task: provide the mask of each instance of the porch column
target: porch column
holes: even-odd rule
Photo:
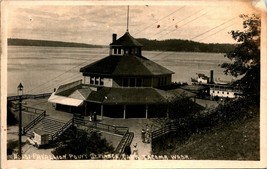
[[[146,104],[146,109],[145,111],[146,115],[145,117],[147,120],[148,116],[148,104]]]
[[[124,105],[123,118],[124,119],[126,119],[126,105]]]
[[[103,104],[101,104],[101,120],[103,120]]]
[[[169,118],[169,106],[167,104],[167,118]]]
[[[85,109],[83,110],[85,110],[84,115],[87,116],[87,103],[85,102],[84,101],[85,105]]]

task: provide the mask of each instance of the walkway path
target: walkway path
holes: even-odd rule
[[[142,142],[141,133],[142,129],[146,129],[147,124],[150,128],[153,123],[153,121],[149,119],[140,119],[134,118],[128,119],[110,118],[104,117],[102,121],[100,122],[112,125],[115,125],[128,127],[130,132],[134,132],[134,137],[131,146],[131,150],[133,150],[133,146],[136,142],[138,151],[139,159],[144,159],[142,158],[146,155],[150,155],[151,153],[151,144],[144,143]],[[65,121],[67,121],[73,117],[73,114],[71,113],[64,112],[60,111],[56,111],[52,105],[52,104],[47,102],[47,99],[26,99],[28,100],[24,100],[24,102],[27,102],[27,106],[41,109],[46,110],[47,115],[51,117]],[[117,137],[116,140],[112,141],[111,139],[111,142],[117,141]],[[96,118],[100,119],[100,115]],[[153,125],[153,129],[155,129],[155,125]]]
[[[132,151],[134,147],[133,146],[136,142],[138,151],[139,159],[143,159],[145,155],[150,155],[152,150],[151,149],[151,144],[145,143],[142,142],[141,133],[142,129],[146,129],[146,125],[151,126],[153,122],[151,120],[147,119],[123,119],[105,118],[105,116],[101,122],[104,123],[123,126],[129,127],[129,131],[132,132],[134,132],[134,137],[131,145],[131,149]]]

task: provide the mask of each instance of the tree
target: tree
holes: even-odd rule
[[[191,100],[192,99],[188,97],[186,93],[182,93],[180,94],[176,94],[172,96],[169,96],[168,100],[167,98],[167,103],[163,105],[158,105],[156,108],[158,109],[152,112],[154,113],[156,118],[151,118],[151,120],[155,125],[156,123],[159,127],[163,127],[167,124],[171,122],[178,122],[183,118],[187,118],[192,116],[204,110],[204,107],[203,107]],[[163,119],[162,114],[166,114],[164,113],[168,112],[168,117]]]
[[[11,109],[12,105],[11,101],[8,101],[7,104],[7,125],[14,125],[18,123],[18,121],[15,117]]]
[[[114,148],[113,147],[106,139],[100,137],[102,135],[94,131],[89,133],[88,133],[85,131],[81,130],[77,130],[77,133],[75,137],[69,141],[60,145],[61,146],[56,147],[52,152],[55,156],[62,155],[70,154],[75,155],[85,155],[83,154],[89,155],[90,153],[99,154],[109,152],[113,152]]]
[[[242,77],[238,80],[237,79],[237,84],[240,84],[246,94],[254,94],[258,97],[260,93],[260,30],[261,22],[259,16],[254,14],[251,16],[243,14],[239,16],[243,19],[243,26],[244,30],[242,31],[236,30],[238,31],[231,31],[230,34],[232,35],[233,39],[237,41],[235,49],[227,53],[225,56],[234,62],[230,63],[224,63],[220,66],[225,69],[225,75],[230,74],[235,77],[240,76]]]

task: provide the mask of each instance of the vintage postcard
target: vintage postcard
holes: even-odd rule
[[[267,1],[234,0],[198,1],[190,1],[1,1],[1,162],[2,168],[158,168],[245,168],[249,167],[258,168],[267,167],[266,158],[266,115],[265,111],[266,99],[266,63]]]

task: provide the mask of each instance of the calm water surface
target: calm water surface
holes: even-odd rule
[[[36,47],[14,46],[9,46],[8,49],[8,78],[7,76],[8,95],[15,95],[17,87],[20,82],[24,85],[24,93],[30,94],[31,93],[36,93],[51,92],[60,85],[77,80],[82,79],[82,75],[79,71],[79,68],[105,57],[109,55],[109,49],[105,48],[79,48],[57,47]],[[232,77],[224,75],[223,70],[218,65],[224,62],[229,62],[229,60],[223,56],[225,54],[211,53],[197,53],[175,52],[145,51],[144,50],[142,55],[174,72],[173,77],[173,81],[180,82],[190,82],[192,77],[196,77],[196,73],[203,73],[209,76],[210,70],[214,70],[214,77],[224,80],[231,80]]]

